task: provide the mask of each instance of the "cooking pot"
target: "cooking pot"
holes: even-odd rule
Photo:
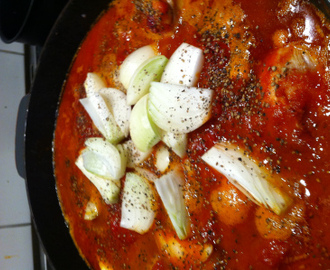
[[[16,146],[16,161],[19,174],[26,179],[26,184],[33,222],[40,240],[51,265],[56,269],[62,270],[69,269],[89,269],[80,256],[74,244],[64,220],[57,197],[53,168],[53,158],[52,153],[54,126],[55,128],[57,110],[64,82],[76,52],[87,33],[102,12],[109,6],[110,0],[99,0],[95,1],[85,0],[72,0],[58,18],[57,22],[47,40],[41,54],[31,93],[22,99],[17,121]],[[328,2],[318,0],[314,1],[327,15],[329,9]]]

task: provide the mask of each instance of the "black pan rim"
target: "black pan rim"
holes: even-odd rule
[[[111,0],[100,0],[96,1],[82,0],[72,0],[67,5],[56,22],[42,50],[35,78],[32,87],[25,132],[25,157],[26,185],[33,222],[40,240],[50,262],[54,269],[89,269],[76,248],[64,220],[57,196],[53,167],[53,140],[57,111],[63,85],[77,50],[94,23],[100,15],[110,4]]]

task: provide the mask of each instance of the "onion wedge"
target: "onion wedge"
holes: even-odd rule
[[[160,56],[155,56],[147,60],[140,65],[136,71],[131,79],[129,86],[127,89],[127,105],[134,105],[141,98],[148,93],[150,86],[151,81],[159,81],[160,79],[166,64],[168,60],[164,55],[158,55]]]
[[[124,151],[121,145],[115,146],[109,142],[101,138],[90,138],[85,141],[86,148],[81,154],[83,160],[84,168],[88,171],[98,176],[106,178],[110,178],[115,180],[119,180],[125,174],[126,166],[126,156]]]
[[[84,85],[87,97],[96,93],[98,93],[99,90],[106,87],[105,83],[101,77],[97,74],[92,72],[89,72],[88,74],[87,72],[87,76],[85,80]]]
[[[155,165],[158,170],[163,173],[166,171],[170,164],[170,153],[168,148],[164,145],[160,145],[157,149],[155,154],[156,160]]]
[[[110,179],[106,179],[102,177],[100,177],[86,170],[84,166],[84,162],[82,156],[79,156],[75,163],[76,165],[85,176],[92,182],[99,192],[103,199],[106,204],[112,204],[117,202],[119,197],[120,190],[121,184],[119,180]]]
[[[162,140],[170,149],[180,157],[183,158],[186,154],[187,145],[188,141],[187,138],[187,134],[181,133],[182,134],[177,134],[169,132],[165,132],[163,135]]]
[[[99,93],[96,93],[86,98],[80,100],[80,102],[83,106],[89,115],[93,122],[96,127],[109,142],[113,143],[117,143],[122,140],[125,136],[117,124],[115,119],[113,115],[109,109],[105,101]]]
[[[166,66],[163,74],[161,80],[162,83],[176,84],[181,85],[190,86],[194,86],[196,85],[201,71],[203,66],[204,60],[203,51],[198,48],[186,43],[182,43],[171,56]]]
[[[132,140],[127,140],[127,141],[122,144],[122,145],[124,148],[127,155],[127,167],[132,168],[134,168],[145,160],[149,157],[151,153],[151,149],[145,152],[143,152],[138,149],[137,148]]]
[[[120,67],[119,76],[119,80],[123,85],[126,89],[128,88],[132,77],[135,72],[141,64],[150,58],[155,56],[156,55],[154,50],[153,50],[152,46],[148,45],[147,45],[136,50],[127,56]]]
[[[154,182],[157,178],[158,180],[158,176],[152,172],[150,170],[138,167],[135,167],[135,170],[136,174],[137,174],[142,177],[146,179],[150,182]]]
[[[190,231],[189,225],[189,220],[183,196],[182,188],[183,184],[183,176],[179,170],[175,169],[164,175],[158,179],[154,181],[157,191],[160,196],[162,201],[171,221],[174,228],[178,236],[181,240],[185,239],[188,235]]]
[[[221,173],[234,185],[253,201],[259,205],[263,205],[279,215],[285,211],[288,208],[292,201],[287,195],[269,181],[273,177],[266,170],[260,167],[240,149],[234,145],[227,143],[218,143],[206,152],[201,158],[209,165]]]
[[[153,224],[156,210],[157,210],[156,205],[155,196],[153,188],[149,182],[144,178],[137,174],[133,173],[127,173],[123,191],[122,205],[120,226],[127,229],[135,231],[141,234],[143,234],[147,232]]]
[[[107,106],[112,114],[116,123],[119,127],[124,136],[127,137],[129,133],[129,120],[131,112],[131,106],[127,105],[126,100],[126,94],[121,91],[117,89],[111,88],[104,88],[99,90],[99,93],[103,98],[107,105]]]
[[[143,96],[133,108],[130,119],[130,132],[131,138],[138,149],[143,152],[147,152],[156,144],[161,140],[161,136],[159,128],[155,124],[149,116],[147,108],[148,93],[147,95]]]
[[[198,128],[210,119],[211,115],[211,103],[213,94],[213,90],[169,84],[166,84],[152,81],[149,95],[148,108],[149,113],[154,122],[162,129],[168,132],[177,133],[188,133]]]
[[[186,267],[195,263],[201,264],[209,258],[213,251],[213,245],[207,242],[203,243],[194,239],[180,240],[174,235],[170,233],[159,230],[155,234],[156,243],[160,249],[176,267],[178,269],[186,269]]]

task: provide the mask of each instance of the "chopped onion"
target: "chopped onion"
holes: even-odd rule
[[[150,118],[148,113],[147,106],[148,94],[143,96],[133,108],[130,118],[130,132],[131,138],[138,149],[143,152],[146,152],[152,148],[156,144],[160,141],[161,137],[159,129]]]
[[[118,200],[120,191],[121,183],[119,180],[109,179],[105,179],[107,178],[100,177],[86,170],[84,166],[84,162],[82,156],[80,155],[76,161],[76,165],[81,171],[94,185],[97,188],[106,204],[112,204],[117,202]]]
[[[132,168],[136,167],[138,165],[149,157],[151,153],[151,149],[145,152],[140,151],[135,145],[132,140],[128,140],[122,144],[126,152],[127,156],[127,167]]]
[[[106,139],[112,143],[117,143],[125,137],[120,128],[117,124],[114,117],[108,107],[106,103],[100,94],[96,93],[86,98],[80,100],[80,102],[88,113],[97,129],[99,130]]]
[[[167,147],[163,145],[161,145],[156,151],[156,160],[155,164],[158,170],[163,173],[169,166],[170,162],[170,153]]]
[[[126,157],[122,146],[118,146],[118,148],[107,141],[100,138],[90,138],[85,141],[86,147],[81,154],[83,161],[84,168],[88,171],[98,176],[106,178],[110,178],[118,180],[125,174],[126,168]]]
[[[162,83],[176,84],[181,85],[190,86],[194,86],[196,85],[201,71],[203,66],[204,60],[203,51],[198,48],[186,43],[182,43],[171,56],[166,66],[163,74],[161,80]]]
[[[149,96],[148,107],[149,113],[154,122],[162,129],[168,132],[177,133],[188,133],[198,128],[208,121],[211,115],[211,103],[213,94],[213,90],[161,83],[152,81]]]
[[[136,50],[127,56],[126,58],[120,67],[119,78],[119,80],[127,90],[128,86],[129,87],[130,82],[133,75],[137,69],[143,62],[156,55],[154,50],[151,45],[147,45]]]
[[[202,244],[200,241],[190,239],[184,240],[180,240],[176,237],[170,233],[158,230],[155,236],[156,241],[161,251],[168,256],[169,260],[175,264],[178,264],[178,262],[182,262],[186,265],[190,265],[194,262],[199,262],[200,264],[206,261],[213,252],[213,245],[207,242]],[[185,267],[179,267],[180,269],[184,269]]]
[[[179,170],[175,169],[164,175],[158,179],[154,181],[157,191],[160,196],[166,210],[169,216],[173,226],[178,236],[181,240],[186,238],[189,233],[189,221],[182,190],[183,182],[183,176]]]
[[[162,140],[170,149],[180,157],[182,158],[186,155],[187,143],[187,134],[182,133],[177,134],[169,132],[165,132],[163,135]]]
[[[81,154],[83,159],[84,166],[86,170],[100,177],[109,178],[113,177],[112,176],[112,172],[110,171],[111,167],[111,165],[107,159],[106,159],[101,155],[93,151],[88,150],[84,150]]]
[[[151,182],[153,182],[157,179],[158,179],[157,175],[152,172],[149,170],[143,168],[137,167],[135,167],[135,172],[140,176],[146,179]]]
[[[291,68],[304,72],[308,69],[312,70],[316,68],[318,61],[315,57],[312,56],[311,52],[312,51],[305,47],[299,47],[293,46],[293,49],[292,56],[289,61],[287,67]]]
[[[118,144],[114,146],[117,148],[117,149],[120,156],[121,162],[121,167],[119,171],[119,175],[125,176],[124,175],[126,171],[127,163],[127,157],[128,157],[126,149],[123,145],[124,144]]]
[[[127,105],[126,101],[126,97],[125,93],[117,89],[111,88],[104,88],[99,90],[99,93],[103,98],[107,105],[107,106],[112,114],[116,123],[119,127],[120,128],[122,133],[127,137],[129,133],[129,120],[131,112],[131,106]]]
[[[86,206],[85,210],[84,219],[87,220],[94,220],[98,215],[98,210],[96,204],[93,202],[89,201]]]
[[[87,76],[85,80],[84,85],[87,97],[96,93],[98,93],[99,90],[106,87],[105,83],[101,77],[98,74],[90,72],[86,74],[88,75]]]
[[[127,229],[135,231],[141,234],[146,233],[150,228],[154,222],[156,207],[155,195],[152,187],[150,183],[144,178],[134,173],[127,173],[123,191],[122,204],[121,217],[120,226]]]
[[[265,170],[260,167],[239,148],[229,143],[218,143],[206,152],[201,158],[209,165],[221,173],[234,185],[239,189],[253,201],[258,204],[271,209],[275,213],[279,215],[285,211],[291,203],[291,199],[278,188],[268,181],[273,177]]]
[[[127,89],[127,105],[134,105],[143,96],[148,93],[150,86],[151,81],[159,81],[160,79],[166,64],[168,60],[164,55],[158,55],[160,56],[155,56],[147,60],[140,65],[134,74]]]

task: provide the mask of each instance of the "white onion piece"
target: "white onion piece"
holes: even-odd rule
[[[149,96],[148,107],[149,113],[154,122],[162,129],[168,132],[177,133],[188,133],[202,126],[211,116],[211,103],[214,90],[191,87],[153,82],[152,81]]]
[[[179,170],[175,169],[164,175],[158,179],[154,181],[157,191],[160,196],[166,210],[169,216],[173,226],[178,236],[181,240],[185,239],[189,233],[189,221],[182,190],[183,184],[183,176]]]
[[[80,102],[83,106],[89,115],[97,129],[99,130],[106,139],[112,143],[117,143],[125,137],[120,128],[117,124],[114,117],[108,107],[106,103],[100,94],[96,93],[86,98],[80,100]]]
[[[213,251],[213,245],[207,242],[205,243],[188,239],[186,240],[180,240],[174,235],[166,231],[159,231],[155,236],[156,241],[158,246],[159,246],[163,253],[167,255],[170,261],[174,263],[180,261],[184,258],[184,262],[188,265],[192,264],[197,262],[201,264],[209,258]],[[204,269],[203,267],[199,269]]]
[[[170,149],[180,157],[183,158],[186,154],[187,145],[188,141],[187,138],[187,134],[181,133],[182,134],[177,134],[169,132],[165,132],[163,135],[162,140]]]
[[[84,219],[87,220],[94,220],[98,215],[98,210],[96,204],[93,202],[89,201],[86,206],[85,210]]]
[[[150,183],[144,178],[134,173],[127,173],[123,191],[122,204],[121,217],[120,226],[127,229],[135,231],[141,234],[145,233],[149,230],[152,225],[154,221],[156,209],[156,203],[154,191]]]
[[[159,81],[160,79],[166,64],[168,60],[164,55],[158,55],[160,56],[155,56],[147,60],[140,65],[134,74],[127,89],[127,105],[134,105],[143,96],[148,93],[150,86],[151,81]]]
[[[143,152],[138,149],[137,148],[132,140],[128,140],[122,144],[126,152],[127,156],[127,167],[132,168],[134,168],[145,160],[150,156],[152,149],[147,150],[149,151]]]
[[[169,166],[170,162],[170,153],[168,149],[168,148],[163,145],[161,145],[156,151],[156,164],[155,162],[156,167],[159,171],[163,173]]]
[[[114,146],[117,148],[117,149],[120,156],[121,162],[121,167],[119,171],[119,174],[120,178],[125,175],[127,164],[127,156],[128,158],[127,152],[125,148],[122,144],[118,144]],[[123,176],[120,176],[121,175]]]
[[[136,174],[137,174],[142,177],[146,179],[150,182],[154,182],[157,178],[158,180],[158,176],[149,170],[143,168],[137,167],[135,167],[135,170]]]
[[[234,185],[253,201],[258,204],[271,209],[275,213],[279,215],[285,211],[291,203],[291,199],[280,190],[269,182],[272,177],[266,170],[260,167],[240,149],[229,143],[220,143],[215,145],[204,154],[202,158],[206,163],[221,173]]]
[[[130,132],[131,138],[138,149],[143,152],[146,152],[152,148],[156,144],[160,141],[161,137],[159,129],[150,118],[148,113],[147,106],[148,94],[140,99],[137,104],[133,107],[130,119]]]
[[[90,73],[87,73],[87,76],[84,82],[84,85],[87,97],[96,93],[98,93],[99,90],[106,87],[106,85],[102,78],[97,74],[92,72],[88,72]]]
[[[86,147],[82,154],[85,169],[90,172],[102,177],[110,178],[118,180],[125,174],[126,168],[126,156],[122,146],[118,145],[118,148],[102,138],[88,138],[85,142]],[[87,160],[85,157],[86,154],[90,154]]]
[[[161,81],[163,83],[175,84],[189,86],[194,86],[196,85],[201,71],[203,66],[204,60],[203,51],[198,48],[186,43],[182,43],[174,52],[170,58],[166,66],[162,76]]]
[[[129,120],[131,112],[131,106],[127,105],[126,100],[126,94],[121,91],[117,89],[111,88],[104,88],[99,90],[99,93],[103,98],[107,105],[107,106],[112,114],[117,125],[118,125],[125,137],[127,137],[129,133]]]
[[[108,178],[112,178],[113,172],[112,166],[111,165],[108,160],[101,155],[95,152],[88,149],[82,151],[81,155],[83,159],[84,166],[86,170],[100,177]]]
[[[127,56],[120,67],[119,76],[119,80],[123,85],[126,89],[128,88],[132,77],[135,72],[140,65],[145,61],[150,58],[155,56],[156,55],[154,50],[151,45],[147,45],[136,50]]]
[[[112,204],[117,202],[118,200],[120,191],[121,183],[119,180],[107,179],[98,176],[91,173],[86,170],[84,166],[84,162],[82,156],[79,156],[75,163],[76,165],[81,171],[93,184],[96,187],[100,194],[106,204]]]
[[[316,57],[312,55],[309,49],[304,47],[299,47],[293,46],[293,50],[291,58],[289,59],[287,67],[295,69],[301,72],[306,72],[307,69],[311,70],[315,69],[318,63],[318,61]],[[284,50],[286,49],[281,49]]]

